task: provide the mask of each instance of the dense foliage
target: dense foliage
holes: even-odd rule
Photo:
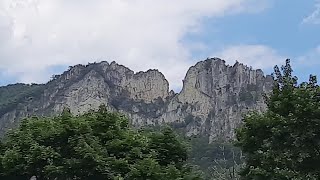
[[[293,71],[290,64],[290,60],[287,60],[285,66],[282,66],[281,71],[276,65],[274,74],[275,84],[272,94],[266,98],[268,109],[264,114],[252,113],[244,118],[244,125],[237,131],[238,145],[246,155],[246,165],[241,174],[242,178],[247,180],[252,179],[277,179],[281,180],[292,179],[320,179],[320,90],[315,76],[310,76],[309,82],[297,83],[297,77],[291,75]]]
[[[37,98],[37,97],[43,90],[44,85],[40,85],[34,84],[30,85],[26,84],[13,84],[15,85],[11,85],[0,87],[0,116],[16,108],[19,103],[23,103],[23,102],[31,100],[33,98]]]
[[[176,136],[170,128],[165,128],[159,132],[138,132],[129,127],[127,119],[117,114],[107,112],[103,105],[98,111],[92,111],[80,116],[73,116],[67,109],[59,116],[53,118],[39,117],[30,118],[23,121],[18,129],[10,132],[1,145],[0,161],[1,167],[0,166],[1,179],[28,179],[33,176],[36,176],[38,180],[45,179],[60,179],[64,180],[73,179],[109,179],[113,180],[128,179],[132,180],[136,179],[165,180],[177,179],[196,180],[201,178],[190,166],[186,165],[187,154],[187,150],[185,146]]]
[[[197,167],[203,173],[205,180],[235,180],[239,179],[239,172],[241,168],[244,164],[244,157],[239,147],[234,147],[233,142],[217,142],[217,141],[209,143],[209,139],[208,136],[201,135],[188,137],[185,133],[186,133],[185,127],[183,125],[185,124],[172,123],[166,124],[171,127],[177,134],[179,139],[187,144],[188,150],[188,157],[187,162]],[[151,126],[149,127],[144,127],[144,131],[154,132],[161,131],[165,126]]]
[[[233,146],[232,142],[216,142],[208,143],[210,139],[203,137],[194,137],[196,138],[191,138],[190,143],[190,150],[188,160],[191,164],[198,165],[205,174],[206,179],[231,180],[235,180],[239,178],[238,174],[240,169],[243,165],[244,161],[244,157],[241,152],[239,148]]]

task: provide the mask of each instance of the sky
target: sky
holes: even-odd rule
[[[254,68],[262,68],[266,74],[270,74],[274,66],[284,64],[286,58],[290,58],[296,75],[303,81],[308,79],[309,74],[314,74],[320,76],[320,6],[320,0],[190,0],[54,0],[0,0],[0,86],[19,82],[28,83],[46,83],[53,74],[60,74],[70,66],[78,64],[85,64],[102,61],[115,61],[126,66],[135,71],[145,71],[149,69],[159,69],[170,82],[170,88],[177,90],[181,88],[183,79],[189,67],[208,57],[218,57],[226,60],[227,64],[233,65],[236,60]]]

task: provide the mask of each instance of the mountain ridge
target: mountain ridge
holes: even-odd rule
[[[263,101],[262,94],[270,92],[273,81],[270,75],[264,76],[263,71],[259,69],[255,70],[238,62],[232,66],[226,65],[225,61],[218,58],[210,58],[197,63],[189,68],[183,81],[183,86],[179,94],[169,89],[169,83],[161,72],[157,69],[135,72],[124,66],[119,64],[114,61],[110,63],[103,61],[99,63],[90,63],[86,65],[80,65],[70,66],[68,70],[59,75],[55,75],[47,84],[37,86],[42,88],[36,97],[28,96],[18,102],[16,106],[0,116],[0,132],[3,133],[19,124],[21,118],[33,115],[54,115],[61,112],[65,106],[69,107],[73,113],[78,114],[91,109],[95,109],[101,104],[105,104],[110,111],[116,111],[124,114],[130,119],[133,126],[140,127],[148,125],[155,125],[169,123],[179,127],[189,136],[196,135],[204,135],[209,136],[210,141],[221,139],[226,140],[234,138],[234,130],[241,122],[241,115],[250,110],[264,111],[266,107]],[[0,107],[0,112],[4,111]]]

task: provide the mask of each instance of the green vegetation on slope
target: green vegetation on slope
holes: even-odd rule
[[[235,147],[232,143],[224,142],[213,142],[209,144],[209,139],[204,137],[196,137],[194,138],[190,138],[190,150],[188,160],[191,164],[199,166],[199,167],[205,174],[206,179],[232,180],[235,180],[239,178],[238,172],[243,165],[244,161],[244,157],[241,152],[239,148]]]
[[[0,87],[0,117],[6,113],[16,108],[19,103],[22,103],[33,99],[34,98],[38,98],[39,96],[43,90],[44,85],[32,84],[33,85],[23,84],[14,84],[12,85],[11,85]]]
[[[234,146],[232,142],[213,142],[209,143],[209,139],[208,136],[203,136],[203,135],[188,137],[186,135],[185,128],[186,128],[184,123],[170,123],[166,125],[170,127],[178,134],[179,140],[187,144],[188,150],[188,157],[187,162],[197,167],[204,174],[204,179],[209,180],[236,180],[240,178],[239,174],[240,168],[244,166],[244,157],[240,148]],[[167,126],[164,125],[154,126],[144,127],[143,130],[145,132],[159,132]]]

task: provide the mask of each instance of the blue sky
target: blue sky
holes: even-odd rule
[[[210,40],[210,34],[215,33],[219,35],[217,41],[223,44],[263,44],[272,47],[285,54],[299,55],[312,48],[316,47],[319,43],[320,38],[318,39],[314,37],[320,29],[320,26],[306,25],[301,24],[303,18],[314,9],[314,3],[311,1],[290,1],[283,0],[279,1],[275,1],[272,7],[269,8],[263,12],[252,15],[253,14],[242,14],[234,16],[228,16],[221,19],[220,18],[217,24],[210,22],[210,18],[205,24],[206,32],[203,38],[203,40],[214,47],[216,42]],[[214,26],[219,28],[218,32],[214,31],[210,31],[210,29],[215,29]]]
[[[312,0],[305,1],[297,0],[204,0],[200,2],[192,0],[179,1],[155,0],[151,2],[147,0],[130,1],[126,0],[112,1],[95,0],[91,1],[79,1],[71,0],[67,2],[62,0],[53,1],[45,0],[40,2],[35,0],[25,1],[12,0],[0,2],[0,73],[0,85],[19,82],[29,83],[34,82],[40,83],[48,81],[52,74],[60,74],[71,65],[102,60],[115,61],[137,71],[153,68],[159,69],[169,80],[173,89],[181,89],[181,82],[189,66],[194,64],[198,61],[214,56],[223,58],[231,65],[237,60],[255,68],[261,68],[267,73],[271,72],[274,65],[284,63],[286,58],[291,58],[295,72],[301,80],[306,80],[310,73],[320,75],[320,38],[318,34],[320,30],[320,1]]]
[[[311,12],[315,11],[315,1],[282,0],[280,1],[274,1],[271,7],[260,13],[254,14],[242,14],[234,16],[228,16],[221,18],[218,20],[206,19],[204,23],[204,32],[201,34],[187,36],[185,41],[197,41],[204,42],[211,49],[204,51],[194,51],[195,56],[203,57],[208,56],[213,49],[218,52],[223,46],[247,44],[253,45],[258,44],[270,47],[285,58],[291,59],[295,70],[295,74],[303,80],[307,80],[310,74],[317,74],[320,78],[320,66],[310,66],[306,68],[295,63],[299,57],[310,52],[315,48],[320,45],[320,36],[316,35],[320,33],[320,24],[307,23],[303,23],[303,19],[307,17]],[[272,72],[272,68],[268,67],[265,68],[261,67],[268,73]],[[320,62],[320,56],[311,58],[314,61]],[[305,63],[307,66],[308,62],[306,59]],[[214,34],[214,38],[210,36]],[[284,58],[282,64],[285,60]]]

